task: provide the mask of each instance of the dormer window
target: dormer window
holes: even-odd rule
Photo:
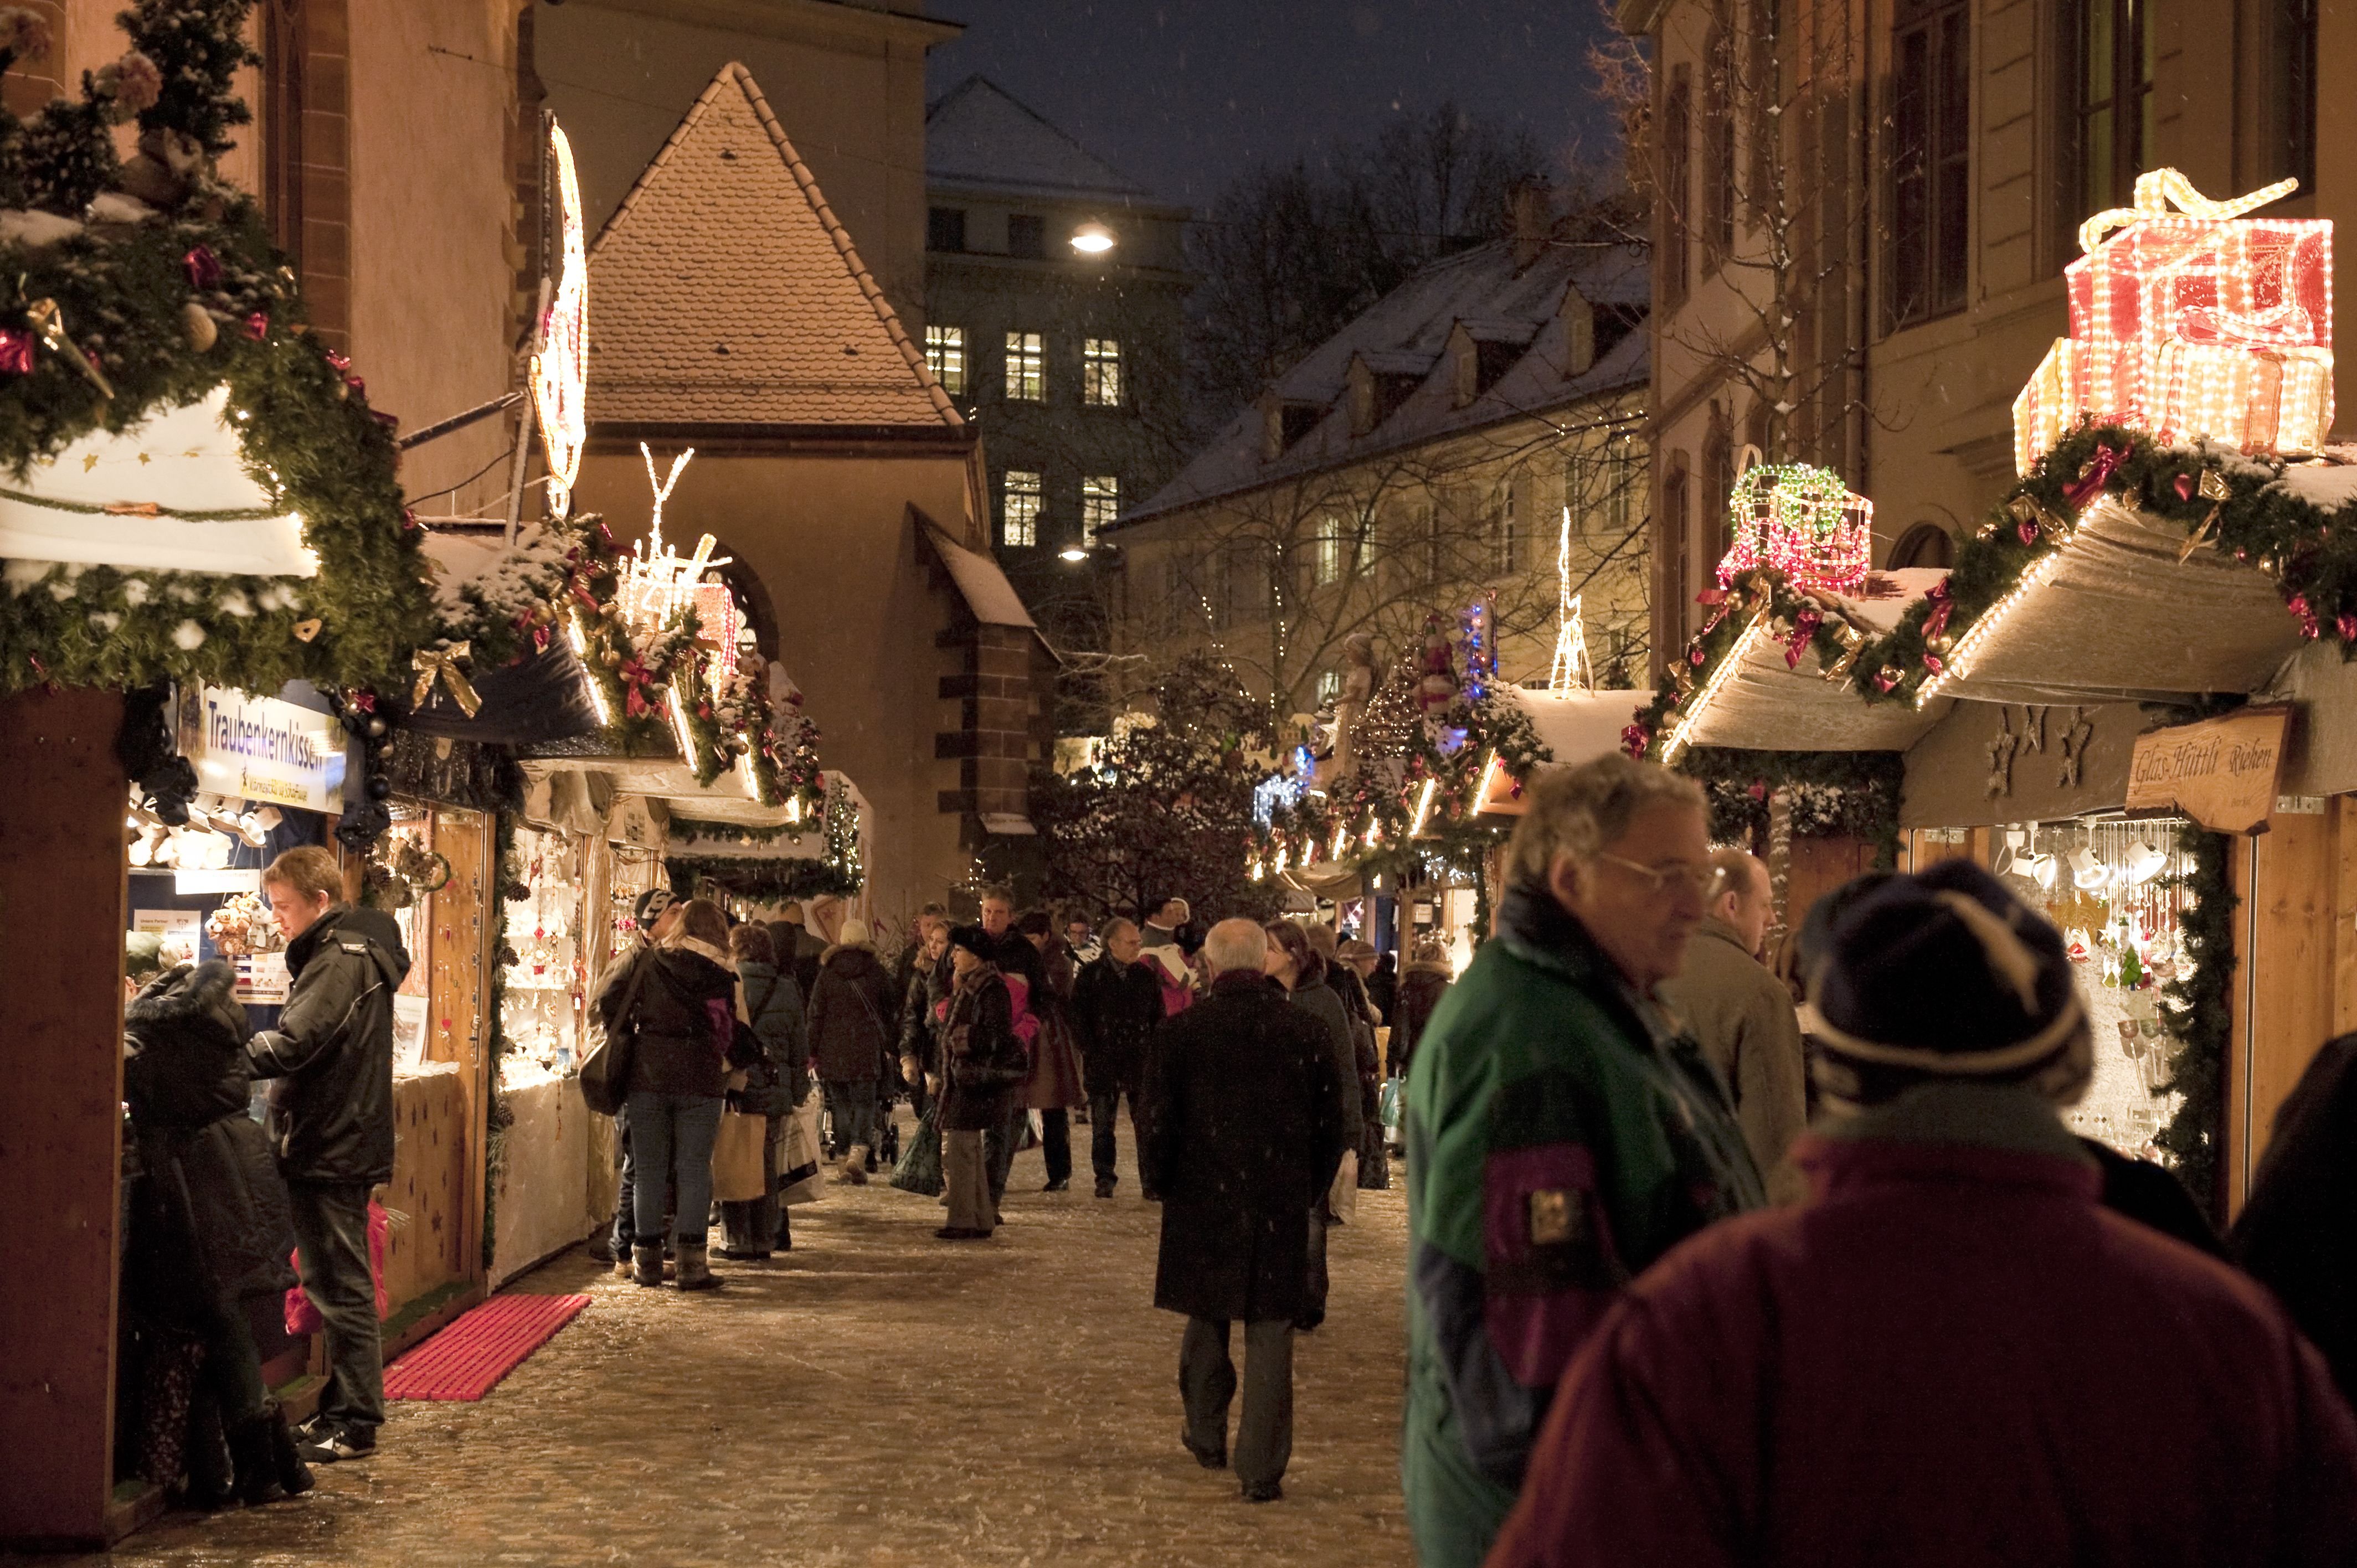
[[[1433,356],[1405,351],[1362,351],[1353,354],[1348,374],[1348,399],[1353,437],[1364,436],[1383,424],[1415,391],[1431,369]]]
[[[1273,391],[1264,394],[1259,406],[1264,422],[1263,461],[1273,461],[1310,434],[1329,412],[1326,404],[1302,400],[1283,398]]]
[[[1491,389],[1522,359],[1536,334],[1537,325],[1526,319],[1460,319],[1453,326],[1447,349],[1451,364],[1454,407],[1463,408]]]

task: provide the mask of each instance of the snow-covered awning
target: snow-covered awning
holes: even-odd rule
[[[2264,686],[2305,640],[2271,576],[2205,545],[2186,553],[2187,531],[2107,493],[2087,506],[2065,542],[2030,566],[2012,591],[1984,613],[1957,639],[1943,676],[1923,689],[1945,696],[1998,703],[2134,701],[2191,693],[2247,693]],[[2283,482],[2306,487],[2357,469],[2294,469]]]
[[[1749,629],[1712,678],[1689,702],[1678,745],[1759,750],[1831,751],[1904,750],[1929,730],[1947,708],[1943,700],[1920,711],[1902,703],[1867,703],[1845,676],[1828,681],[1813,648],[1791,661],[1787,645],[1764,620]],[[1857,595],[1835,596],[1836,610],[1870,637],[1887,636],[1909,609],[1947,575],[1943,570],[1908,568],[1872,574]]]
[[[1631,721],[1632,714],[1651,703],[1653,693],[1641,689],[1561,693],[1507,687],[1499,690],[1523,710],[1558,766],[1575,766],[1621,748],[1621,733]]]
[[[98,429],[70,444],[54,458],[37,463],[22,484],[0,485],[0,556],[14,561],[102,564],[123,568],[307,578],[317,575],[319,561],[303,541],[303,520],[266,490],[249,470],[239,435],[225,415],[229,389],[221,385],[198,403],[152,414],[119,435]]]

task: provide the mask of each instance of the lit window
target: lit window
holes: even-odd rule
[[[1086,338],[1083,348],[1083,403],[1091,406],[1115,407],[1122,403],[1122,366],[1120,342],[1114,338]]]
[[[1041,475],[1037,471],[1006,470],[1003,480],[1001,543],[1010,547],[1029,547],[1037,544],[1043,490]]]
[[[1005,395],[1009,401],[1044,402],[1044,347],[1042,335],[1035,332],[1009,332],[1006,336]]]
[[[1082,489],[1082,535],[1084,547],[1094,548],[1101,532],[1112,526],[1117,518],[1120,507],[1120,481],[1116,475],[1093,475],[1083,477]]]
[[[946,392],[955,395],[963,394],[966,389],[965,334],[963,328],[930,325],[926,328],[926,359],[929,369]]]
[[[1329,669],[1320,673],[1318,684],[1318,702],[1320,707],[1330,705],[1340,697],[1342,687],[1342,677],[1339,671]]]
[[[1329,517],[1323,521],[1315,541],[1314,580],[1318,585],[1327,585],[1338,581],[1341,575],[1344,549],[1343,525],[1339,519]]]

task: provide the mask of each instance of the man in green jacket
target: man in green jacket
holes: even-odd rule
[[[1615,755],[1540,781],[1508,850],[1508,886],[1492,939],[1440,1003],[1414,1056],[1405,1110],[1410,1213],[1409,1375],[1402,1480],[1423,1568],[1477,1568],[1512,1507],[1555,1382],[1577,1348],[1628,1281],[1672,1246],[1712,1221],[1764,1202],[1760,1181],[1716,1074],[1653,998],[1654,987],[1679,971],[1712,880],[1704,797],[1694,781]]]

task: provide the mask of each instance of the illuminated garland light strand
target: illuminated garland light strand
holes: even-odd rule
[[[1926,677],[1916,690],[1913,706],[1920,711],[1950,684],[1966,676],[1975,656],[2023,598],[2034,592],[2061,566],[2067,547],[2076,532],[2075,526],[2059,541],[2056,547],[2024,572],[2005,596],[1982,613],[1956,641],[1939,673]]]
[[[1685,711],[1663,747],[1661,759],[1662,767],[1669,767],[1686,744],[1689,733],[1766,632],[1767,610],[1764,606],[1727,655],[1718,663]]]
[[[572,489],[579,469],[586,443],[586,394],[588,372],[587,272],[580,194],[569,142],[562,128],[551,124],[550,148],[556,169],[562,231],[563,271],[541,333],[541,343],[531,367],[534,402],[549,470],[547,499],[554,516],[569,516]]]

